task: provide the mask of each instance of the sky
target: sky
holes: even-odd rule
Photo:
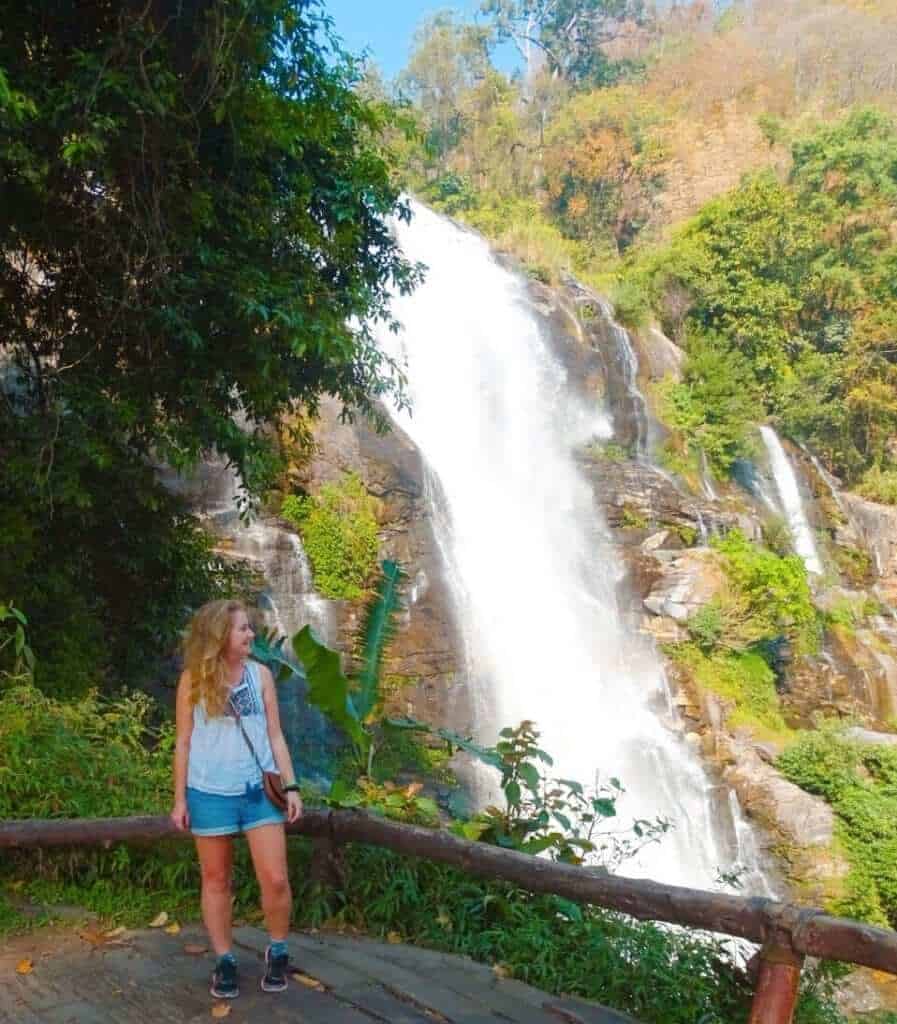
[[[326,9],[333,19],[337,32],[343,39],[349,52],[358,54],[367,49],[387,79],[393,78],[406,64],[414,31],[426,16],[440,10],[451,9],[470,21],[480,6],[480,0],[449,0],[441,3],[437,0],[325,0]],[[496,65],[509,69],[514,63],[513,53],[503,52],[496,55]]]

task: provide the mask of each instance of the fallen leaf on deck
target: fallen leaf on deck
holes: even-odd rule
[[[119,926],[104,933],[103,937],[108,940],[117,938],[123,935],[126,930],[125,926]]]
[[[184,947],[184,952],[189,955],[202,955],[208,951],[208,946],[194,943],[187,943]]]
[[[33,962],[29,957],[19,962],[16,967],[16,973],[20,975],[25,975],[30,974],[33,970]]]
[[[149,928],[157,928],[162,927],[168,923],[168,913],[162,910],[149,924]]]
[[[323,990],[324,986],[319,980],[303,973],[299,972],[292,972],[292,978],[299,983],[307,987],[318,990]]]
[[[223,1018],[229,1015],[231,1011],[231,1005],[226,1003],[216,1003],[211,1010],[211,1015],[215,1018]]]
[[[173,922],[163,929],[168,935],[177,935],[181,930],[181,926],[177,922]]]

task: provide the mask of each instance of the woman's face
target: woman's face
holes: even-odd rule
[[[241,610],[231,615],[231,627],[226,648],[225,655],[229,660],[234,660],[248,657],[254,635],[254,632],[249,622],[246,612]]]

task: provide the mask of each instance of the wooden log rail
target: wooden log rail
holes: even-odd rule
[[[361,811],[309,809],[288,832],[312,837],[318,856],[328,856],[343,843],[358,842],[384,847],[408,856],[420,857],[450,865],[477,876],[513,883],[529,891],[553,894],[647,920],[655,920],[744,938],[761,946],[754,999],[749,1024],[790,1024],[796,1004],[801,968],[805,956],[836,960],[897,974],[897,932],[829,915],[818,909],[800,907],[765,898],[747,898],[656,883],[558,863],[477,842],[467,841],[444,831],[397,823]],[[124,818],[0,821],[0,849],[23,849],[37,847],[99,845],[190,837],[176,830],[167,815]]]

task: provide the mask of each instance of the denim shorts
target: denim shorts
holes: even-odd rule
[[[237,834],[265,825],[285,823],[285,816],[268,798],[260,785],[248,786],[244,794],[232,795],[213,794],[187,787],[186,796],[192,834],[198,836],[219,836]]]

